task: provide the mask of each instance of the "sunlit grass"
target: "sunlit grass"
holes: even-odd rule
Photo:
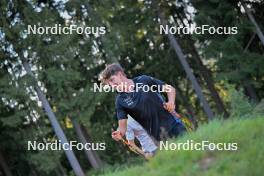
[[[186,151],[182,150],[166,151],[159,151],[156,157],[149,162],[136,166],[122,170],[114,171],[104,174],[107,176],[133,176],[137,175],[152,176],[173,176],[177,175],[182,176],[192,176],[196,175],[207,176],[223,176],[238,175],[243,176],[254,175],[258,176],[263,175],[264,169],[263,170],[264,150],[264,117],[256,117],[258,118],[242,119],[232,119],[224,121],[219,120],[215,120],[201,127],[195,132],[186,135],[176,140],[172,140],[171,142],[184,142],[188,140],[193,140],[197,142],[205,140],[216,143],[223,142],[228,143],[238,143],[238,151]]]

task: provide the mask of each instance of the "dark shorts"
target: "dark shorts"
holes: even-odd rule
[[[177,122],[175,126],[168,132],[169,137],[177,137],[181,135],[185,132],[186,132],[186,128],[185,127],[181,122]]]

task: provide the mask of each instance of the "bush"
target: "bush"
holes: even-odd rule
[[[235,86],[228,85],[227,88],[230,95],[229,99],[230,107],[230,117],[237,117],[241,118],[248,117],[251,113],[252,115],[253,110],[255,106],[254,104],[249,101],[249,100],[244,94],[242,89],[237,90],[233,87]]]

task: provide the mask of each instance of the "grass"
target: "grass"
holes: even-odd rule
[[[200,127],[197,131],[187,134],[176,140],[176,139],[169,141],[174,143],[185,142],[188,140],[194,140],[196,143],[205,140],[215,143],[237,143],[239,148],[235,151],[224,151],[210,150],[198,151],[176,150],[171,150],[167,151],[163,150],[158,152],[157,156],[150,161],[143,164],[134,166],[129,168],[125,168],[122,170],[105,172],[104,176],[133,176],[137,175],[152,176],[173,176],[177,175],[184,176],[231,176],[235,175],[244,176],[259,176],[264,175],[264,169],[263,165],[264,157],[264,118],[260,116],[261,117],[242,119],[232,119],[223,121],[219,120],[215,120],[206,125]]]

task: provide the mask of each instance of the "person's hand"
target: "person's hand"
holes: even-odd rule
[[[175,104],[170,102],[166,102],[168,103],[164,103],[163,105],[165,109],[171,113],[175,110]]]
[[[122,139],[122,137],[120,131],[113,131],[112,134],[112,138],[116,141],[118,141]]]

